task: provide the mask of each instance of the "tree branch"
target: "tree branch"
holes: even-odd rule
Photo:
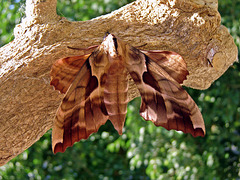
[[[23,19],[21,24],[17,25],[14,30],[15,39],[11,42],[0,49],[0,60],[1,64],[0,75],[0,102],[2,110],[0,116],[0,155],[0,165],[2,165],[29,147],[35,142],[48,130],[52,127],[52,121],[58,106],[63,96],[56,91],[49,85],[50,79],[49,73],[52,63],[59,58],[75,55],[80,55],[78,51],[66,47],[86,48],[89,46],[100,44],[106,31],[115,34],[115,35],[133,46],[144,46],[140,48],[147,50],[154,49],[175,51],[183,56],[187,63],[190,74],[183,85],[199,89],[206,89],[218,78],[224,73],[233,62],[237,60],[237,48],[228,32],[226,27],[220,25],[220,16],[217,10],[217,0],[190,0],[192,1],[178,0],[174,1],[168,0],[158,0],[154,1],[142,0],[138,0],[111,13],[88,21],[80,22],[71,22],[64,18],[60,17],[56,14],[56,0],[26,0],[26,18]],[[138,97],[138,92],[133,85],[130,85],[130,98]],[[212,63],[213,67],[208,66],[208,60]]]

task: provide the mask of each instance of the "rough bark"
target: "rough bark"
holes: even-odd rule
[[[67,49],[67,46],[83,48],[93,45],[100,44],[106,31],[112,33],[133,46],[140,46],[142,49],[149,50],[157,49],[174,51],[182,55],[187,63],[190,74],[184,85],[194,88],[201,89],[206,89],[218,78],[224,73],[233,62],[237,60],[237,48],[233,41],[233,39],[226,28],[220,24],[221,19],[217,9],[218,0],[142,0],[138,0],[111,13],[88,21],[80,22],[70,22],[66,18],[60,17],[56,14],[56,0],[27,0],[26,5],[26,18],[23,19],[21,24],[17,25],[14,30],[15,39],[11,42],[0,49],[0,61],[1,65],[0,74],[0,105],[1,109],[0,120],[0,165],[4,164],[17,155],[29,147],[41,137],[44,133],[52,127],[52,122],[57,108],[63,96],[53,89],[49,84],[50,78],[49,73],[52,63],[56,60],[63,57],[75,55],[79,55],[77,50]],[[131,99],[138,96],[138,91],[131,85]],[[208,60],[212,62],[213,67],[209,66]]]

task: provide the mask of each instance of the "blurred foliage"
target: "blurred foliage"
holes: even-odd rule
[[[191,135],[173,131],[168,131],[160,127],[156,127],[150,122],[143,121],[139,115],[140,97],[129,103],[127,117],[124,130],[123,135],[119,136],[112,126],[110,122],[100,128],[98,133],[94,134],[87,140],[83,140],[72,147],[67,149],[65,153],[60,153],[53,155],[51,148],[51,131],[45,134],[40,140],[27,150],[0,168],[0,179],[65,179],[69,180],[74,179],[102,179],[106,180],[117,179],[174,179],[178,180],[183,179],[239,179],[240,175],[240,80],[240,65],[236,62],[232,67],[207,90],[201,91],[191,89],[187,89],[189,93],[200,107],[205,121],[207,134],[204,138],[200,137],[194,139]],[[87,20],[109,12],[122,6],[131,1],[105,0],[58,0],[57,11],[59,15],[64,16],[72,20]],[[0,29],[0,46],[4,45],[13,39],[13,31],[15,24],[18,24],[24,15],[24,0],[15,0],[7,1],[1,0]],[[239,0],[219,0],[219,8],[222,18],[222,23],[227,26],[237,45],[240,46],[240,4]]]
[[[58,0],[57,9],[57,13],[61,16],[67,17],[69,19],[73,21],[74,20],[79,20],[83,21],[91,19],[99,16],[105,14],[109,13],[112,11],[117,9],[134,0],[120,0],[122,1],[116,0],[68,0]]]
[[[24,7],[25,1],[17,0],[10,0],[8,1],[4,0],[0,0],[0,47],[14,39],[13,32],[13,30],[16,24],[19,24],[21,20],[21,16],[22,18],[24,14]]]

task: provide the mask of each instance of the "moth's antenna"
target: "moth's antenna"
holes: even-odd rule
[[[213,67],[211,60],[208,58],[207,57],[208,64],[211,66],[209,67]]]
[[[145,43],[141,45],[134,47],[138,49],[147,45],[147,43]]]

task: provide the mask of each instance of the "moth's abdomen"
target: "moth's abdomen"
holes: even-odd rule
[[[104,90],[104,101],[109,117],[115,128],[119,133],[120,134],[122,134],[122,129],[124,125],[126,115],[127,111],[128,97],[127,98],[128,85],[127,72],[125,67],[120,63],[117,62],[112,64],[108,71],[108,72],[105,77]]]

